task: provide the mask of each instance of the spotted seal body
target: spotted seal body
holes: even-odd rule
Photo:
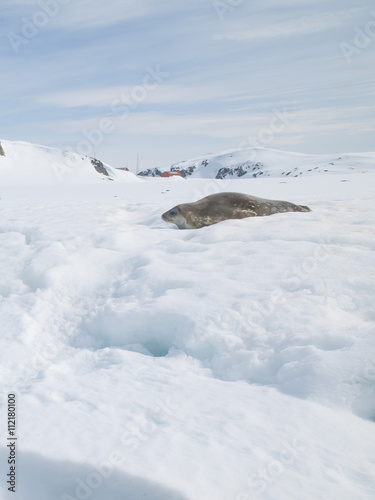
[[[286,212],[307,212],[311,211],[308,207],[293,204],[289,202],[283,201],[265,199],[239,193],[225,192],[208,196],[196,202],[180,204],[165,213],[161,216],[164,221],[176,224],[179,229],[196,229],[215,224],[224,220],[233,219],[240,219],[248,217],[263,216]]]

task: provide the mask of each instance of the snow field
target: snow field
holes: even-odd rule
[[[18,498],[23,500],[90,499],[242,500],[259,499],[369,499],[375,497],[374,464],[375,378],[373,292],[374,273],[373,174],[292,179],[280,185],[280,179],[218,181],[155,179],[133,184],[110,185],[98,190],[87,187],[24,190],[16,188],[1,194],[0,235],[4,258],[0,264],[0,315],[3,328],[0,355],[2,380],[0,401],[5,401],[7,392],[16,391],[19,403],[20,469]],[[270,217],[228,221],[199,230],[181,231],[161,220],[159,215],[179,202],[188,201],[206,190],[220,188],[310,205],[312,213],[278,214]]]

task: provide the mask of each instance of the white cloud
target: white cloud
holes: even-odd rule
[[[24,15],[31,16],[36,13],[42,11],[52,12],[51,18],[54,22],[50,27],[60,24],[75,28],[79,27],[112,25],[113,24],[142,16],[150,12],[154,11],[152,0],[127,0],[125,4],[116,0],[108,0],[104,2],[100,0],[66,0],[60,3],[56,0],[49,5],[48,0],[41,0],[37,2],[34,0],[4,0],[2,4],[3,8],[8,7],[16,12],[16,8],[20,13],[20,18]]]
[[[252,29],[241,30],[215,35],[213,39],[226,39],[239,41],[272,38],[278,38],[310,34],[330,29],[339,26],[352,15],[352,11],[345,11],[343,12],[333,12],[322,14],[317,14],[287,21],[259,26]]]
[[[162,84],[156,85],[154,89],[148,89],[141,84],[93,89],[60,92],[42,95],[38,95],[35,99],[38,103],[51,105],[63,108],[74,108],[83,106],[111,108],[113,104],[119,105],[120,101],[125,105],[128,98],[132,104],[140,104],[144,103],[155,104],[185,104],[213,100],[230,100],[232,91],[224,86],[216,85],[199,85],[191,86]]]
[[[275,115],[271,112],[263,112],[220,114],[211,113],[188,115],[172,116],[164,113],[148,112],[131,113],[124,116],[110,117],[114,134],[121,134],[124,138],[134,135],[166,136],[181,135],[197,135],[220,139],[229,139],[239,144],[251,137],[256,138],[265,129],[270,129],[275,123],[274,119]],[[375,131],[373,116],[375,112],[375,105],[371,106],[360,106],[349,108],[326,107],[298,110],[290,110],[279,107],[279,114],[284,114],[289,123],[283,128],[281,121],[277,121],[279,132],[274,133],[274,140],[271,144],[296,143],[302,138],[313,136],[318,137],[330,134],[353,135],[359,129],[365,131]],[[103,117],[99,117],[82,120],[60,122],[59,126],[62,133],[69,131],[83,137],[84,132],[97,130]]]
[[[180,11],[192,10],[201,6],[201,0],[191,0],[187,3],[181,3],[170,0],[160,0],[156,3],[155,0],[126,0],[126,2],[121,2],[117,0],[85,0],[70,0],[64,8],[64,10],[69,10],[69,16],[60,16],[56,21],[69,29],[80,29],[110,26],[141,17],[162,14],[170,14]]]

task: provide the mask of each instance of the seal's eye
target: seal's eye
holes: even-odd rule
[[[171,209],[170,211],[170,215],[173,216],[177,215],[177,209]]]

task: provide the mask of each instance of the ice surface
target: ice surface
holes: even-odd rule
[[[254,500],[375,499],[375,451],[374,220],[374,172],[361,173],[318,175],[312,177],[227,180],[187,179],[148,179],[134,182],[54,183],[47,185],[8,185],[0,188],[0,294],[1,343],[0,353],[1,429],[5,429],[7,392],[18,393],[18,500],[60,500],[89,498],[95,500]],[[220,190],[233,191],[309,205],[313,212],[277,214],[273,216],[228,221],[197,230],[181,231],[162,221],[160,215],[173,206]],[[0,436],[1,471],[6,469],[5,432]],[[0,498],[10,498],[2,479]]]

